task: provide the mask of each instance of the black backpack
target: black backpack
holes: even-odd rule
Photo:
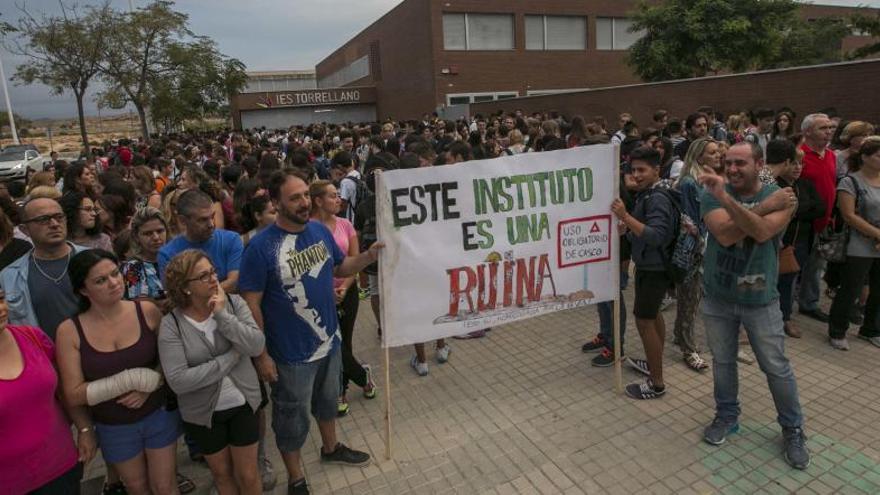
[[[668,249],[660,250],[667,273],[675,284],[679,285],[691,278],[699,268],[696,258],[703,252],[704,241],[700,234],[696,222],[685,213],[678,198],[669,191],[668,187],[662,187],[666,184],[661,184],[651,190],[651,194],[661,194],[667,197],[676,213],[675,224],[675,235]]]
[[[354,213],[357,211],[358,206],[366,200],[371,198],[375,195],[369,188],[364,180],[361,178],[349,175],[343,178],[340,182],[340,188],[342,182],[346,180],[350,180],[354,182],[356,187],[355,192],[354,202],[348,205]]]

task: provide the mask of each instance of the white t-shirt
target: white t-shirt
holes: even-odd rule
[[[681,173],[684,165],[683,161],[679,159],[675,159],[670,167],[670,173],[669,175],[670,179],[677,179]]]
[[[340,191],[339,189],[340,198],[346,201],[348,205],[347,209],[345,213],[345,218],[352,222],[354,221],[355,206],[358,200],[357,195],[357,181],[343,178],[340,183]],[[346,175],[346,177],[351,177],[358,180],[362,178],[360,174],[357,170],[353,170]]]
[[[214,411],[221,411],[231,409],[246,404],[246,399],[239,389],[237,388],[229,377],[225,376],[222,380],[220,393]],[[201,322],[196,321],[188,316],[184,315],[188,322],[205,334],[205,336],[212,346],[215,344],[215,333],[217,329],[217,323],[213,316]]]

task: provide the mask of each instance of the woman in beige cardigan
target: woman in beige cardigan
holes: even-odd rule
[[[159,337],[159,354],[167,383],[177,393],[184,429],[204,453],[219,494],[261,494],[262,489],[257,460],[258,424],[256,413],[260,405],[261,397],[258,379],[250,358],[260,355],[265,345],[264,335],[256,325],[247,306],[239,296],[224,294],[209,258],[201,251],[187,250],[174,257],[165,269],[166,292],[176,308],[162,319]]]

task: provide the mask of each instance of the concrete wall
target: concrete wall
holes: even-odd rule
[[[880,59],[725,76],[607,88],[567,94],[529,97],[503,101],[471,104],[470,114],[488,114],[499,110],[512,111],[520,108],[526,113],[556,110],[567,116],[580,115],[587,117],[602,115],[613,125],[619,113],[628,111],[643,128],[650,126],[654,110],[663,109],[682,119],[702,105],[710,105],[725,115],[758,107],[778,108],[786,105],[794,110],[799,118],[825,107],[835,106],[842,117],[849,120],[865,120],[880,123],[880,97],[877,84],[880,79]]]

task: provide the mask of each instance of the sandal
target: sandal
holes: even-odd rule
[[[196,488],[195,483],[189,478],[178,473],[176,477],[178,489],[181,494],[187,494],[193,492]]]
[[[697,352],[693,352],[686,355],[684,359],[686,363],[689,367],[695,371],[701,372],[708,368],[708,365]]]

